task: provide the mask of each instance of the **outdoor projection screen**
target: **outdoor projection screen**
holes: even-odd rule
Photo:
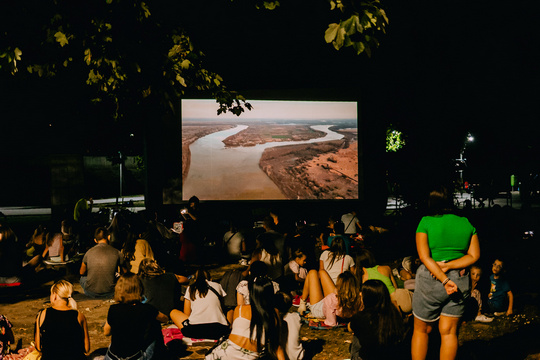
[[[217,105],[215,100],[184,99],[181,104],[182,116],[182,196],[184,201],[194,195],[203,200],[284,200],[333,199],[358,199],[358,114],[356,102],[292,101],[275,101],[261,100],[249,101],[253,108],[239,116],[228,114],[217,115]]]

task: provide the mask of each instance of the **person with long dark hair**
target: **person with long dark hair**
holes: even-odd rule
[[[338,275],[348,270],[354,270],[355,263],[352,257],[348,255],[345,240],[341,237],[334,237],[330,245],[330,248],[322,253],[320,257],[320,270],[325,270],[332,280],[335,285]],[[326,290],[324,295],[327,295]]]
[[[250,305],[242,305],[237,307],[234,312],[231,334],[229,335],[228,339],[212,350],[206,357],[207,360],[215,360],[222,359],[235,360],[258,359],[264,354],[266,358],[272,359],[285,360],[285,354],[281,340],[281,321],[275,304],[274,287],[271,280],[267,277],[257,277],[250,286]]]
[[[470,292],[470,280],[467,268],[476,262],[480,256],[480,247],[476,230],[466,218],[452,214],[451,195],[445,187],[439,187],[429,194],[429,204],[430,215],[422,217],[416,232],[416,242],[418,254],[422,264],[417,271],[413,301],[414,327],[411,350],[413,360],[425,359],[427,355],[429,335],[434,325],[438,320],[438,326],[441,337],[440,359],[454,359],[457,353],[458,343],[457,331],[459,323],[465,309],[465,300]]]
[[[350,331],[354,333],[353,340],[350,347],[351,355],[351,360],[390,359],[398,359],[401,354],[407,357],[404,351],[397,351],[399,346],[403,343],[405,332],[404,326],[401,315],[397,309],[393,304],[387,288],[383,282],[379,280],[368,280],[363,284],[361,293],[362,299],[362,310],[353,316],[348,326]]]
[[[226,294],[222,287],[219,283],[211,281],[210,273],[203,269],[198,269],[195,274],[195,281],[187,288],[184,298],[184,311],[173,309],[170,313],[170,317],[177,327],[182,330],[183,335],[187,337],[199,339],[214,339],[216,340],[229,333],[230,329],[226,316],[222,307],[222,299]]]

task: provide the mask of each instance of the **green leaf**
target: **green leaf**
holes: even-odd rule
[[[331,23],[333,24],[330,24],[325,32],[325,40],[328,44],[329,43],[333,42],[337,35],[338,31],[340,28],[339,24],[335,23]]]
[[[363,42],[355,42],[353,45],[353,47],[356,51],[357,55],[361,54],[365,49],[365,44],[364,46]]]
[[[264,7],[268,10],[273,10],[277,8],[280,4],[278,1],[264,1]]]
[[[21,58],[22,52],[19,48],[15,48],[14,52],[15,58],[15,60],[19,60],[20,62]]]
[[[68,39],[67,39],[65,34],[59,31],[55,33],[54,36],[56,40],[60,45],[62,47],[68,44]]]
[[[379,12],[385,21],[386,24],[389,24],[389,21],[387,16],[384,10],[383,9],[379,9]]]
[[[151,14],[145,2],[141,2],[141,8],[143,9],[145,18],[148,18]]]
[[[338,30],[336,38],[333,44],[337,51],[338,50],[343,46],[345,39],[346,34],[345,29],[344,29],[340,27]]]
[[[183,60],[180,65],[182,69],[188,69],[190,67],[191,63],[190,61],[186,59],[187,60]]]
[[[84,60],[87,65],[90,65],[92,56],[91,51],[90,49],[86,49],[84,52]]]
[[[357,32],[362,33],[364,31],[364,27],[361,25],[360,21],[360,17],[357,15],[355,15],[354,18],[354,23]]]
[[[182,86],[187,87],[185,80],[182,76],[179,75],[181,74],[177,74],[176,77],[176,79]]]
[[[355,24],[354,20],[355,14],[348,19],[344,21],[340,24],[342,28],[344,28],[347,34],[347,35],[351,35],[355,33],[356,31],[356,29],[354,25]]]

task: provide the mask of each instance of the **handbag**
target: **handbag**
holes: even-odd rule
[[[176,328],[172,327],[174,328],[166,328],[162,329],[163,338],[164,340],[164,344],[167,345],[170,341],[175,340],[180,340],[184,337],[180,329]]]

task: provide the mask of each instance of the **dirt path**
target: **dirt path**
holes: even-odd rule
[[[493,322],[488,324],[473,322],[466,323],[461,327],[459,336],[460,346],[460,359],[540,359],[540,344],[537,339],[540,334],[540,318],[538,308],[538,294],[521,294],[515,299],[524,306],[514,316],[496,318]],[[48,286],[45,286],[17,299],[7,297],[4,293],[0,300],[0,313],[6,315],[14,325],[14,331],[16,340],[22,339],[22,346],[29,346],[33,338],[33,333],[35,316],[38,311],[48,305]],[[346,359],[350,358],[348,350],[352,335],[343,328],[339,328],[331,330],[312,330],[306,325],[302,325],[301,335],[304,346],[310,355],[306,358],[321,359]],[[111,304],[111,300],[97,300],[88,298],[83,295],[80,285],[71,279],[77,292],[74,297],[78,304],[79,309],[87,318],[92,350],[107,348],[111,339],[103,335],[102,326],[106,318],[108,310]],[[203,359],[206,351],[213,344],[205,343],[182,348],[176,353],[181,354],[178,359]],[[227,267],[213,270],[216,277],[221,276]],[[436,348],[436,338],[434,338],[434,348]],[[406,358],[408,354],[402,354]]]

